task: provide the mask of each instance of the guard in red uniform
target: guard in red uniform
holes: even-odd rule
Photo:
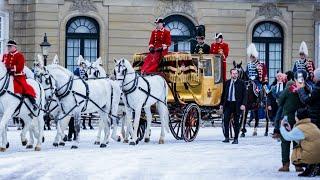
[[[156,25],[156,29],[152,31],[152,32],[149,43],[149,50],[151,52],[147,55],[141,68],[141,73],[146,74],[154,72],[157,72],[158,66],[161,60],[168,52],[168,48],[170,47],[171,43],[171,38],[170,31],[164,28],[164,24],[163,19],[163,18],[160,17],[155,20]]]
[[[25,64],[25,59],[22,53],[18,51],[17,52],[16,42],[13,40],[9,40],[7,44],[8,53],[3,55],[3,60],[1,60],[5,63],[7,70],[7,71],[10,75],[14,77],[14,93],[23,95],[24,96],[28,98],[33,105],[33,109],[36,110],[37,108],[36,102],[35,100],[36,94],[32,86],[29,85],[26,80],[26,77],[23,71]]]
[[[213,54],[219,54],[222,56],[223,64],[222,62],[222,67],[223,73],[222,71],[223,77],[222,75],[224,82],[226,79],[226,60],[229,54],[229,48],[228,43],[224,42],[223,39],[222,33],[216,33],[215,36],[215,41],[217,42],[212,43],[211,46],[210,53]]]

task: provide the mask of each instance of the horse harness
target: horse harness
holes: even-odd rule
[[[25,99],[25,96],[21,95],[18,95],[14,93],[13,92],[8,90],[9,85],[10,81],[10,75],[7,73],[5,76],[0,79],[0,81],[4,79],[5,77],[5,81],[1,89],[0,90],[0,97],[7,93],[12,96],[16,98],[20,101],[14,112],[14,115],[17,116],[20,114],[20,110],[23,104],[26,106],[30,113],[29,115],[32,119],[32,116],[35,117],[39,116],[42,104],[42,100],[41,102],[42,97],[42,93],[40,93],[40,103],[39,107],[37,111],[37,113],[32,110],[29,106],[24,99]],[[40,91],[42,88],[38,82],[39,87]]]
[[[53,86],[51,78],[53,78],[50,74],[48,78],[43,75],[46,79],[46,83],[48,82],[50,86],[51,87],[44,89],[46,90],[51,89],[55,90],[54,94],[58,99],[59,101],[56,100],[52,98],[51,99],[47,107],[48,107],[47,113],[51,112],[59,106],[58,104],[54,107],[51,109],[49,109],[50,105],[53,101],[59,102],[64,98],[68,96],[71,92],[73,97],[76,103],[67,113],[62,104],[60,104],[61,109],[64,115],[60,118],[57,120],[60,120],[64,118],[72,112],[76,107],[80,106],[80,104],[85,103],[85,104],[81,110],[81,112],[83,112],[87,110],[87,106],[89,102],[90,102],[95,105],[98,109],[105,113],[104,107],[101,107],[94,101],[89,97],[90,92],[88,84],[85,80],[80,78],[78,79],[74,79],[74,75],[70,76],[69,81],[58,89],[54,89]],[[76,80],[81,80],[81,81],[84,85],[86,89],[86,93],[85,95],[72,90],[73,86],[73,82]],[[63,93],[59,94],[59,91],[66,86],[66,90]],[[114,117],[118,119],[119,117],[109,113],[108,112],[109,116]],[[83,98],[79,103],[76,97],[77,96]],[[111,105],[112,103],[112,97],[111,99]]]
[[[145,106],[149,98],[150,97],[151,97],[162,103],[166,105],[166,103],[158,98],[154,96],[149,92],[151,92],[150,85],[146,78],[135,72],[131,73],[127,73],[127,69],[124,69],[122,73],[122,74],[124,77],[123,79],[119,79],[117,80],[122,80],[122,88],[126,101],[127,107],[129,107],[133,112],[135,111],[134,108],[131,107],[128,100],[128,95],[132,93],[137,89],[145,93],[147,96],[142,106],[143,107]],[[125,84],[123,84],[127,74],[133,74],[133,73],[135,74],[135,78],[131,81]],[[139,86],[138,83],[139,78],[143,78],[141,79],[146,83],[147,87],[147,90]],[[124,87],[130,84],[131,82],[132,84],[132,86],[127,90],[124,89]],[[120,65],[118,65],[119,67],[118,72],[120,72]],[[115,75],[115,72],[114,73]]]

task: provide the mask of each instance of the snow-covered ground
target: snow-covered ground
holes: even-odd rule
[[[198,180],[203,179],[254,179],[293,179],[297,178],[297,174],[291,164],[291,173],[280,173],[276,171],[281,165],[280,143],[275,141],[270,137],[263,137],[263,129],[259,129],[257,137],[251,137],[252,131],[249,131],[248,137],[239,139],[239,145],[227,144],[222,143],[223,138],[221,128],[201,128],[197,138],[194,142],[188,143],[175,140],[171,134],[167,134],[165,144],[161,145],[157,144],[160,130],[158,127],[153,127],[151,141],[149,144],[141,143],[137,146],[130,146],[126,144],[111,141],[107,148],[102,149],[97,146],[93,145],[95,138],[96,130],[82,130],[81,135],[82,139],[80,149],[70,150],[71,144],[67,143],[65,147],[54,148],[52,145],[55,131],[45,131],[46,142],[44,144],[41,152],[36,152],[26,149],[21,145],[20,140],[19,131],[12,130],[8,132],[8,137],[10,144],[10,148],[5,152],[0,154],[0,179],[74,179],[78,180],[87,179],[157,179],[194,179]]]

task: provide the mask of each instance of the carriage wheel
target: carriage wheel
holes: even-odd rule
[[[182,124],[183,137],[186,142],[190,142],[194,140],[196,137],[198,133],[200,125],[200,118],[201,120],[200,110],[197,104],[191,103],[190,105],[189,103],[184,112]]]
[[[139,141],[143,140],[145,133],[146,128],[147,126],[147,122],[146,120],[141,118],[139,124],[138,130],[137,133],[138,141]]]
[[[181,140],[183,139],[182,130],[182,123],[181,118],[177,117],[174,115],[170,115],[169,126],[170,130],[172,134],[176,140]]]

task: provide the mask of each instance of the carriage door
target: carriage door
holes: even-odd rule
[[[88,17],[76,17],[69,20],[67,24],[66,39],[66,67],[72,72],[76,69],[77,65],[77,59],[79,55],[83,56],[85,60],[94,61],[99,57],[99,26],[97,22],[93,19]]]
[[[187,18],[183,16],[179,15],[173,15],[164,19],[165,24],[165,28],[167,28],[171,33],[171,45],[169,49],[169,51],[176,52],[191,52],[191,49],[195,48],[196,43],[195,42],[193,38],[194,38],[195,34],[195,27],[193,23]]]
[[[268,70],[268,72],[269,83],[272,83],[276,75],[277,71],[282,71],[283,69],[283,32],[281,27],[279,24],[272,22],[261,22],[256,25],[253,30],[253,36],[252,40],[253,42],[256,46],[257,50],[259,53],[259,58],[257,58],[267,64],[266,65]]]

